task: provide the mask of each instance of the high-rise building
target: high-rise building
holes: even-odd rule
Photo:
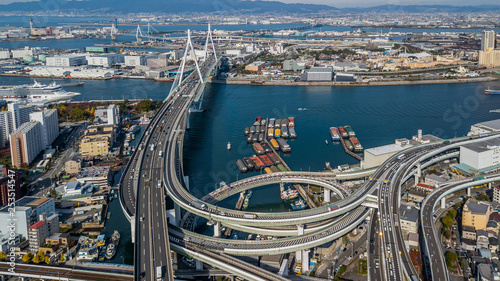
[[[31,253],[36,254],[38,251],[39,246],[44,242],[46,238],[50,236],[49,232],[48,225],[45,221],[39,221],[29,227],[28,230],[29,249]]]
[[[8,105],[8,111],[11,112],[12,116],[12,124],[13,130],[17,129],[23,124],[30,121],[30,117],[29,116],[34,110],[34,108],[30,106],[23,106],[16,103],[11,103],[9,104]]]
[[[38,121],[41,125],[43,138],[42,139],[42,147],[44,148],[51,145],[52,143],[57,137],[59,133],[58,122],[57,109],[51,109],[47,110],[34,112],[30,114],[30,121]]]
[[[108,114],[108,124],[111,124],[117,126],[120,121],[120,112],[119,107],[113,104],[109,105],[107,112],[108,111],[107,116]]]
[[[482,34],[481,47],[481,51],[488,52],[494,50],[495,46],[495,33],[493,30],[489,31],[484,30]]]
[[[21,187],[20,173],[18,171],[10,170],[7,164],[2,169],[2,173],[0,177],[0,206],[4,206],[8,205],[9,201],[10,194],[14,193],[15,201],[21,198],[25,195],[25,191]]]
[[[3,148],[9,140],[9,136],[13,129],[12,115],[11,112],[7,111],[2,111],[4,112],[0,112],[0,148]]]
[[[13,167],[20,168],[24,165],[29,165],[43,149],[43,141],[42,126],[39,122],[35,121],[31,121],[23,124],[16,130],[10,135],[11,158]]]

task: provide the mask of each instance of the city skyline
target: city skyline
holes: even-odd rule
[[[372,1],[362,0],[309,0],[301,1],[303,0],[280,0],[279,2],[290,4],[309,4],[326,5],[339,8],[365,8],[374,7],[382,5],[400,5],[404,6],[417,5],[439,5],[462,6],[469,6],[492,5],[498,5],[498,1],[494,0],[482,0],[476,1],[472,4],[470,1],[460,0],[456,1],[452,0],[442,0],[438,1],[426,0],[417,0],[413,1],[407,0],[376,0]],[[30,2],[38,2],[40,1],[24,0],[0,0],[0,5],[5,5],[13,3]],[[262,0],[265,1],[277,1],[275,0]]]

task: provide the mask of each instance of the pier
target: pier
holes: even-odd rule
[[[242,192],[241,192],[238,200],[236,204],[235,210],[241,210],[243,205],[246,193],[246,191]],[[232,233],[232,229],[228,227],[227,226],[225,233],[224,231],[224,235],[226,238],[230,238]]]
[[[307,203],[310,208],[316,208],[318,207],[314,202],[308,195],[302,186],[303,185],[297,184],[293,184],[294,188],[298,191],[300,195]],[[293,171],[290,168],[277,152],[276,152],[274,148],[269,142],[267,138],[265,138],[264,141],[271,149],[273,152],[282,163],[285,168],[289,171]],[[267,125],[269,121],[270,120],[267,120]]]
[[[346,153],[354,158],[359,161],[362,161],[363,158],[353,152],[348,149],[346,145],[343,137],[341,135],[340,139],[341,145],[342,143],[343,148]]]

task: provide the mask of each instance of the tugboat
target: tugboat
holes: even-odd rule
[[[249,202],[249,197],[245,197],[243,205],[243,209],[244,209],[248,208]]]
[[[105,255],[107,259],[112,259],[116,254],[117,249],[120,241],[120,236],[119,232],[115,230],[113,234],[110,239],[110,243],[108,245],[106,251],[106,255]]]
[[[293,210],[301,210],[306,208],[307,207],[307,203],[302,199],[300,199],[290,204]]]
[[[227,149],[228,151],[231,150],[231,144],[229,141],[227,144]]]

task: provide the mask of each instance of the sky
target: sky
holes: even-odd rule
[[[285,3],[299,3],[322,4],[328,5],[341,8],[348,7],[368,7],[388,4],[399,5],[452,5],[457,6],[472,5],[476,6],[479,5],[496,5],[500,4],[498,0],[476,0],[472,2],[469,0],[277,0]],[[0,0],[0,4],[7,4],[15,2],[23,2],[34,1],[32,0]]]

